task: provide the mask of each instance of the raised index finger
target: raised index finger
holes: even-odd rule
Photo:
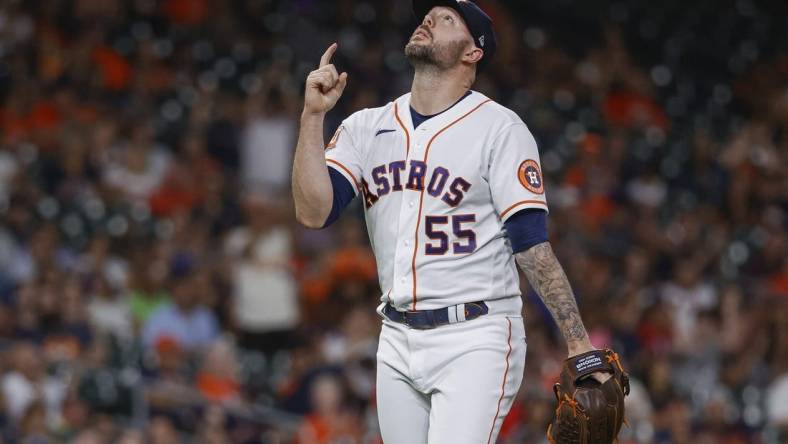
[[[329,64],[331,59],[337,48],[337,43],[332,43],[334,44],[330,45],[322,56],[320,62],[319,67],[321,67],[325,66]]]

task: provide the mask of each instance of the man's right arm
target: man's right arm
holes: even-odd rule
[[[331,180],[325,162],[323,128],[325,114],[334,106],[341,95],[347,83],[347,73],[338,74],[330,60],[337,48],[336,42],[330,46],[323,55],[318,69],[310,73],[306,80],[304,108],[301,117],[299,136],[295,154],[292,175],[292,188],[297,221],[310,228],[319,228],[323,226],[331,211],[333,203],[333,192]]]
[[[322,227],[328,216],[332,206],[333,198],[333,192],[324,156],[323,123],[324,115],[315,115],[302,113],[298,142],[294,158],[292,177],[292,189],[295,206],[296,217],[299,222],[309,228],[318,228]]]

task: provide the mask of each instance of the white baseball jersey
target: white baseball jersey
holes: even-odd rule
[[[326,148],[326,162],[353,184],[355,192],[363,197],[368,231],[377,262],[382,298],[399,310],[435,309],[473,301],[511,298],[511,312],[520,313],[521,303],[518,274],[510,243],[505,233],[504,221],[519,210],[527,208],[547,209],[538,151],[534,138],[522,120],[512,111],[475,91],[448,110],[426,121],[414,129],[411,117],[409,93],[384,106],[356,112],[343,122]]]

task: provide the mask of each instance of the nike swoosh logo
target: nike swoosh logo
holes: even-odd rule
[[[375,137],[381,134],[392,132],[393,132],[397,131],[393,129],[380,129],[376,132]]]

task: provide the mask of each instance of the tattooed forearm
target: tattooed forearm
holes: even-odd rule
[[[568,280],[549,243],[545,242],[532,247],[527,250],[516,255],[516,261],[524,272],[530,284],[539,295],[549,310],[562,332],[569,347],[570,353],[590,347],[590,342],[584,326]]]

